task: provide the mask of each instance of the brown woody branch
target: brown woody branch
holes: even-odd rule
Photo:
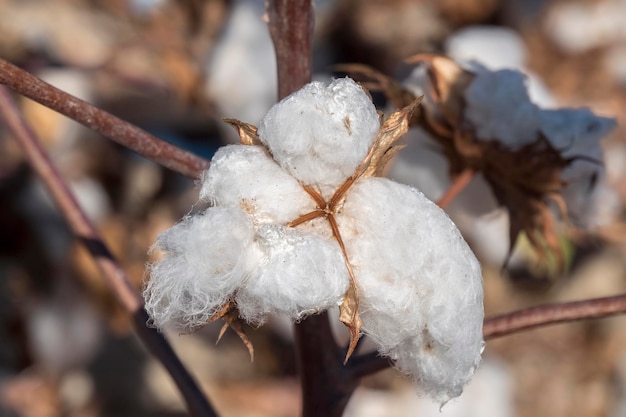
[[[268,2],[267,11],[268,24],[276,55],[278,78],[278,97],[281,99],[304,86],[312,80],[312,41],[314,17],[313,17],[311,0],[273,0]]]
[[[120,304],[132,317],[137,334],[154,356],[162,362],[183,395],[190,413],[196,417],[216,417],[217,415],[191,376],[181,363],[169,344],[159,332],[146,326],[148,316],[143,307],[143,301],[140,295],[133,287],[125,272],[104,243],[98,231],[79,206],[68,186],[46,153],[29,125],[25,122],[8,90],[0,85],[0,119],[3,119],[8,129],[15,137],[33,168],[47,187],[77,238],[82,242],[93,257],[100,270],[103,277]]]
[[[542,305],[489,318],[485,320],[483,328],[484,336],[487,340],[538,327],[593,318],[599,318],[626,313],[626,294],[616,296],[570,302]]]
[[[4,60],[0,59],[0,84],[4,84],[20,94],[25,96],[72,119],[114,141],[172,170],[193,178],[198,178],[202,171],[208,169],[209,162],[193,154],[168,143],[148,133],[141,129],[54,87],[34,76]]]

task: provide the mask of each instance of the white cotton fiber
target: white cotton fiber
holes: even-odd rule
[[[151,266],[150,272],[151,277],[144,291],[145,306],[156,326],[160,327],[169,322],[178,322],[189,328],[193,328],[202,325],[226,303],[248,274],[251,265],[255,265],[255,260],[250,258],[249,248],[253,238],[253,225],[248,215],[238,208],[228,208],[216,207],[186,218],[160,235],[155,247],[164,251],[163,259]]]
[[[312,82],[286,98],[271,108],[261,122],[258,132],[261,139],[269,148],[275,160],[294,177],[304,184],[316,187],[327,197],[344,181],[351,176],[363,160],[374,140],[380,127],[379,117],[371,100],[359,85],[349,78],[336,79],[328,86],[320,82]]]
[[[262,323],[266,317],[279,314],[285,314],[293,320],[298,320],[309,314],[323,311],[340,304],[347,289],[349,278],[340,249],[336,241],[303,232],[297,229],[268,224],[259,227],[256,241],[260,259],[259,264],[237,294],[237,303],[241,316],[249,322]]]
[[[482,296],[482,278],[479,264],[456,227],[443,211],[414,188],[381,178],[367,178],[358,181],[349,194],[338,219],[349,257],[359,284],[361,299],[360,308],[364,331],[380,346],[380,352],[393,358],[398,368],[412,377],[423,391],[442,402],[461,394],[463,385],[467,383],[479,361],[483,345],[482,332],[483,311]]]
[[[209,201],[218,206],[228,206],[241,207],[252,216],[258,222],[286,223],[314,209],[315,205],[310,197],[296,180],[284,170],[268,155],[266,150],[260,146],[230,145],[219,149],[213,158],[209,170],[203,174],[200,195],[201,200]]]
[[[512,70],[500,70],[494,72],[488,71],[478,72],[474,80],[465,91],[465,97],[467,106],[465,112],[465,120],[474,127],[477,138],[489,141],[497,141],[511,149],[518,149],[523,146],[537,140],[537,133],[539,129],[539,108],[530,101],[527,91],[523,74]]]

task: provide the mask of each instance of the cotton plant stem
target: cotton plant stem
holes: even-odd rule
[[[193,178],[198,178],[201,172],[208,169],[209,161],[183,150],[160,139],[131,124],[120,119],[84,101],[62,91],[4,60],[0,58],[0,82],[18,93],[31,99],[76,121],[93,130],[149,159],[183,175]]]
[[[358,380],[364,377],[384,370],[392,366],[392,361],[385,357],[381,357],[378,352],[369,352],[354,357],[348,362],[346,371],[350,376],[350,378]]]
[[[332,334],[327,313],[311,316],[294,326],[296,353],[302,388],[302,417],[340,417],[352,393],[358,384],[358,379],[350,378],[342,364],[343,359],[341,350],[337,345]],[[311,0],[270,0],[267,4],[267,14],[269,30],[275,47],[278,75],[278,94],[280,100],[311,81],[312,69],[312,50],[311,46],[313,22],[312,4]]]
[[[343,365],[344,353],[337,345],[332,333],[327,313],[310,316],[295,326],[296,352],[301,380],[302,390],[302,417],[341,417],[350,398],[359,383],[359,378],[354,378]]]
[[[455,179],[451,186],[447,190],[441,198],[437,201],[437,205],[444,210],[456,197],[470,182],[473,178],[476,172],[470,168],[468,168],[460,173]]]
[[[106,246],[96,228],[83,211],[66,183],[46,153],[31,127],[24,120],[8,90],[0,85],[0,118],[17,141],[33,168],[45,184],[76,237],[82,242],[93,257],[100,270],[103,277],[120,304],[132,317],[136,332],[140,338],[156,358],[161,361],[170,374],[180,390],[192,415],[196,417],[216,417],[217,415],[192,378],[162,335],[155,330],[146,326],[148,316],[143,307],[143,301],[139,293],[135,290],[123,269]]]
[[[310,82],[312,77],[312,47],[313,25],[314,20],[312,0],[270,0],[267,4],[267,15],[270,34],[273,42],[276,55],[278,79],[278,94],[280,100]]]

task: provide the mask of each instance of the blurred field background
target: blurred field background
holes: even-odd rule
[[[618,118],[618,127],[603,143],[606,171],[591,219],[592,231],[561,230],[569,266],[562,277],[541,265],[522,238],[510,267],[501,269],[508,244],[506,212],[484,210],[489,191],[476,185],[468,187],[448,209],[476,251],[484,267],[486,316],[544,303],[606,296],[626,292],[626,228],[623,220],[626,197],[626,33],[624,0],[316,0],[314,79],[328,79],[335,63],[365,63],[389,75],[403,75],[402,59],[420,52],[442,52],[459,59],[476,59],[492,69],[517,68],[528,74],[532,97],[543,107],[588,107],[601,116]],[[0,56],[57,86],[186,149],[209,159],[217,147],[235,140],[235,132],[220,120],[225,116],[256,124],[277,98],[273,48],[263,18],[263,1],[191,0],[0,0]],[[168,376],[133,336],[130,323],[109,292],[88,255],[75,240],[11,137],[0,124],[0,416],[31,417],[186,416],[180,397]],[[460,416],[501,417],[626,416],[626,317],[619,317],[554,326],[489,341],[482,365],[464,394],[443,408],[417,396],[410,382],[391,369],[366,379],[349,404],[346,417]],[[142,284],[149,249],[157,235],[190,211],[198,196],[193,181],[171,172],[24,98],[20,106],[91,218],[95,222],[139,289]],[[219,323],[187,336],[168,330],[169,340],[224,417],[298,416],[300,399],[289,323],[279,321],[248,332],[257,352],[251,365],[245,348],[231,331],[215,346]],[[409,152],[397,162],[414,166],[414,180],[434,200],[448,187],[445,160],[431,152],[427,157]],[[384,108],[384,98],[374,95],[378,105]],[[338,337],[348,337],[338,326]]]

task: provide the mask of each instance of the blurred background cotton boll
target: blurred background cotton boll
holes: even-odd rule
[[[263,18],[264,8],[264,0],[238,0],[233,3],[227,24],[212,52],[207,68],[208,79],[206,89],[215,102],[220,114],[224,117],[235,118],[256,125],[275,102],[277,98],[277,76],[272,44],[267,26]],[[238,139],[231,128],[225,125],[224,130],[229,129],[226,134],[233,142]]]
[[[100,345],[102,334],[100,319],[94,309],[84,297],[74,291],[67,284],[61,286],[51,300],[35,301],[32,306],[27,307],[27,324],[29,344],[36,363],[54,376],[59,376],[68,371],[85,367],[95,355]]]
[[[526,75],[526,81],[528,85],[528,93],[532,101],[542,107],[554,107],[555,101],[542,79],[528,67],[528,50],[519,32],[507,27],[497,26],[468,26],[453,33],[446,41],[444,50],[448,56],[462,62],[476,62],[491,70],[508,69],[517,69]]]

